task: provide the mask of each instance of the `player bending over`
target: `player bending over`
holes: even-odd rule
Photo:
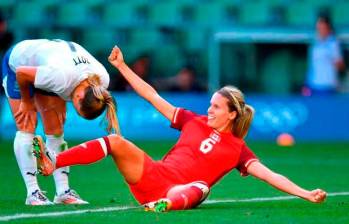
[[[2,65],[3,76],[2,83],[16,124],[17,130],[14,140],[14,150],[18,165],[27,189],[26,205],[51,205],[52,203],[39,187],[36,175],[37,166],[35,158],[32,153],[32,142],[37,124],[37,114],[41,117],[46,137],[46,144],[49,151],[61,152],[68,148],[64,136],[63,131],[66,115],[66,101],[72,101],[75,109],[79,115],[87,119],[94,119],[107,110],[108,131],[118,128],[114,105],[111,94],[107,90],[109,83],[109,75],[103,65],[82,47],[76,43],[60,40],[37,39],[21,41],[7,51],[4,57]],[[55,171],[53,175],[56,187],[56,193],[53,202],[60,204],[86,204],[75,191],[70,188],[68,179],[69,167],[64,167]]]

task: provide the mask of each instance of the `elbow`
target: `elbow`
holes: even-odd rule
[[[22,66],[16,69],[16,77],[18,81],[22,81],[26,82],[34,83],[36,73],[37,69],[36,67]]]

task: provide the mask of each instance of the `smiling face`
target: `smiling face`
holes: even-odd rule
[[[221,132],[229,132],[232,130],[233,122],[236,117],[237,113],[236,111],[229,111],[228,103],[228,99],[220,94],[218,93],[214,93],[211,99],[210,104],[211,104],[209,108],[208,109],[208,120],[207,125]]]

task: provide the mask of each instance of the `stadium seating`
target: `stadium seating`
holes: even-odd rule
[[[349,6],[349,2],[345,1],[341,2],[339,2],[331,6],[331,12],[334,24],[339,26],[343,26],[345,27],[349,25],[349,12],[348,14]]]
[[[203,50],[207,51],[209,38],[208,32],[198,28],[194,28],[190,29],[184,29],[182,32],[182,41],[181,43],[184,48],[189,51]]]
[[[29,38],[46,38],[51,39],[58,38],[72,40],[80,43],[95,55],[106,54],[115,43],[128,52],[125,56],[130,61],[143,52],[151,52],[154,56],[154,62],[163,64],[154,67],[167,74],[176,72],[183,64],[189,61],[196,63],[197,67],[206,68],[207,66],[209,44],[214,32],[234,28],[280,28],[305,29],[309,31],[315,31],[315,23],[318,13],[324,11],[329,13],[333,20],[335,28],[340,29],[346,28],[349,23],[349,2],[345,0],[169,0],[165,1],[157,0],[44,0],[0,0],[0,7],[5,16],[9,18],[9,30],[14,31],[16,41]],[[270,59],[263,68],[265,72],[271,70],[271,63],[281,63]],[[252,55],[254,51],[250,49],[246,51]],[[280,54],[281,59],[288,57]]]
[[[118,44],[116,32],[115,34],[113,31],[114,30],[102,28],[97,28],[99,29],[86,29],[83,33],[82,45],[89,51],[93,54],[97,54],[101,52],[104,52],[111,49],[117,42]]]
[[[203,3],[198,5],[193,8],[193,25],[200,28],[205,29],[209,29],[213,30],[218,29],[221,27],[225,27],[229,25],[233,25],[228,21],[229,16],[228,15],[228,10],[225,6],[225,4],[216,2],[205,2]]]
[[[91,26],[91,19],[89,9],[86,5],[77,3],[75,2],[67,2],[67,3],[60,5],[59,4],[57,15],[56,21],[55,21],[58,26],[62,27],[81,28],[85,26]]]
[[[250,2],[242,5],[239,12],[239,23],[242,25],[252,25],[257,26],[255,25],[263,26],[267,25],[271,23],[271,19],[272,9],[269,5],[262,2],[254,3]]]
[[[73,0],[76,2],[80,4],[83,4],[89,7],[99,7],[104,5],[107,4],[106,0]],[[51,0],[49,1],[53,1],[55,0]]]
[[[139,47],[140,51],[149,50],[154,50],[161,47],[161,44],[164,44],[163,39],[164,41],[162,34],[156,29],[134,29],[131,34],[128,43],[131,45],[135,45]]]
[[[288,25],[296,27],[305,27],[309,28],[314,26],[317,16],[319,12],[319,8],[310,4],[304,3],[298,3],[300,2],[292,4],[286,8],[286,21]]]
[[[137,23],[141,22],[139,13],[138,12],[140,5],[138,4],[125,2],[122,2],[118,3],[112,3],[104,6],[103,10],[102,11],[102,23],[106,26],[108,26],[112,28],[117,28],[134,27]]]
[[[10,21],[14,27],[31,28],[41,28],[50,25],[49,21],[48,16],[45,12],[43,7],[39,4],[32,3],[28,2],[20,2],[13,8],[14,10],[12,20],[10,20]]]
[[[159,72],[158,73],[153,75],[157,76],[167,76],[167,77],[175,75],[179,70],[186,62],[184,57],[182,53],[178,47],[174,45],[162,45],[162,46],[156,49],[155,54],[153,54],[154,69]]]
[[[12,9],[12,6],[13,8],[16,2],[16,0],[0,0],[0,9],[4,10],[2,11],[8,11],[6,10]]]
[[[58,5],[62,3],[62,0],[44,0],[46,1],[38,0],[30,0],[32,1],[28,1],[34,4],[36,4],[40,5],[44,8],[49,8],[54,9],[52,8],[57,8]]]
[[[306,0],[305,3],[308,4],[309,4],[321,9],[325,9],[325,8],[330,6],[330,5],[335,3],[336,5],[337,3],[334,2],[329,0]]]
[[[58,30],[56,29],[54,30],[47,28],[40,30],[40,38],[49,39],[60,39],[69,41],[72,40],[72,34],[66,30]]]
[[[161,26],[170,27],[174,27],[182,25],[183,21],[183,12],[185,5],[179,3],[173,2],[169,2],[171,3],[164,2],[166,3],[159,3],[149,7],[149,23],[155,26],[158,26],[163,27]]]

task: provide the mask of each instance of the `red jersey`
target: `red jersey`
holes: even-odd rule
[[[160,163],[167,172],[167,178],[178,184],[183,183],[187,183],[195,181],[205,181],[210,187],[214,184],[232,169],[237,168],[243,176],[247,175],[247,167],[252,162],[258,160],[253,152],[248,148],[243,140],[236,137],[231,133],[220,133],[207,125],[208,116],[201,116],[187,110],[177,108],[170,126],[181,131],[180,138],[174,146],[165,156]]]

